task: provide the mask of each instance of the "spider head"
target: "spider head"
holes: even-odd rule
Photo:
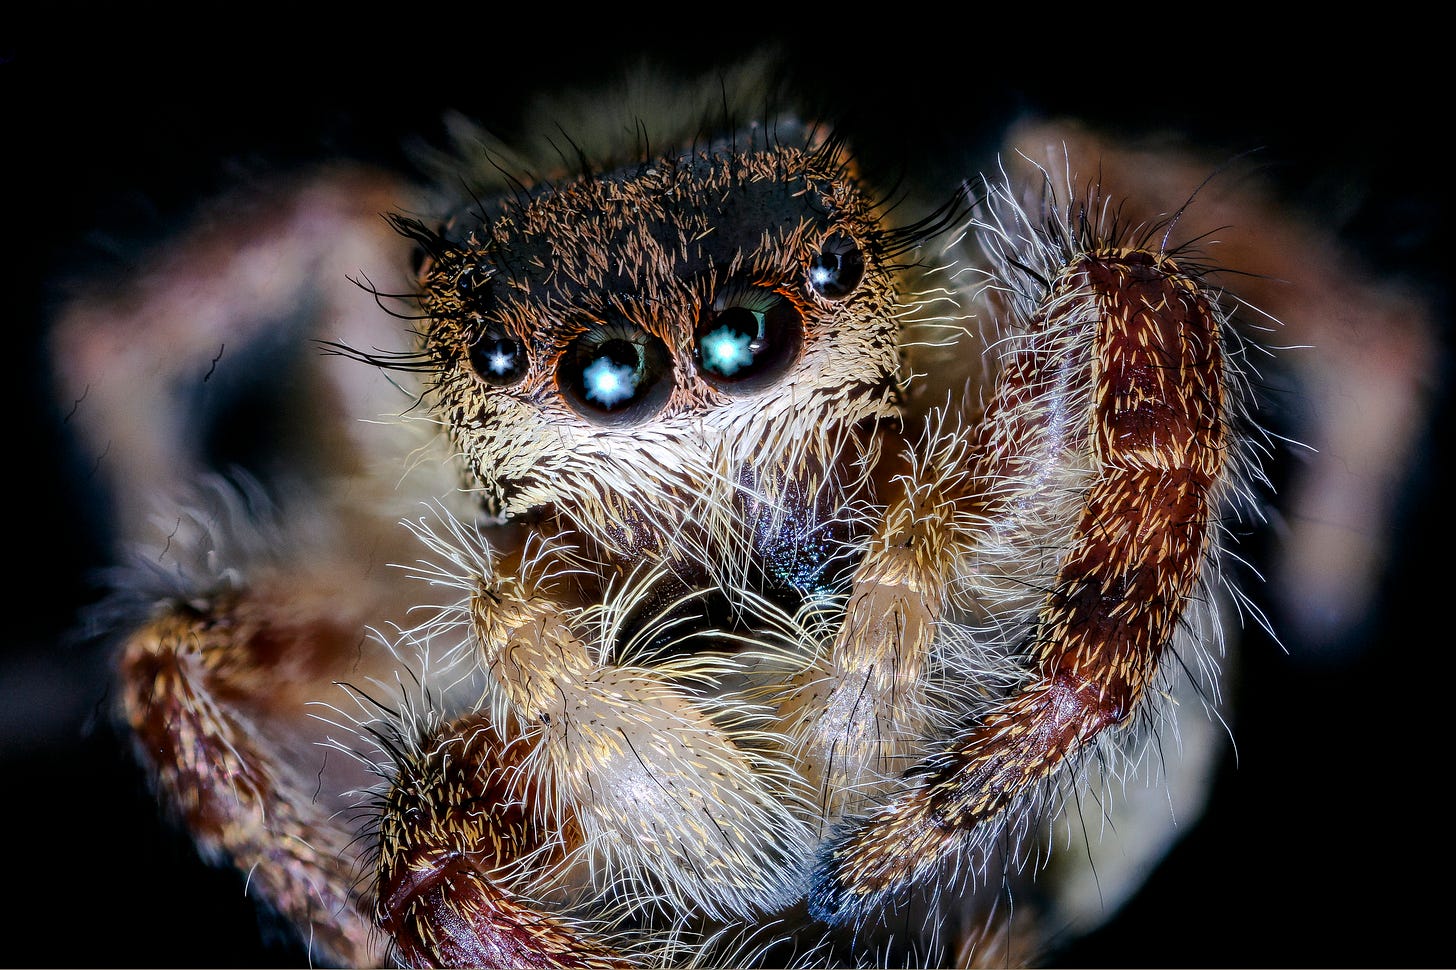
[[[448,223],[421,271],[428,345],[438,367],[435,405],[479,490],[486,514],[503,519],[551,506],[579,528],[618,543],[629,510],[651,510],[656,521],[702,521],[704,507],[720,506],[751,482],[758,502],[778,503],[783,483],[823,479],[823,469],[867,460],[872,437],[863,430],[897,414],[897,311],[887,250],[871,204],[837,147],[763,145],[709,149],[530,189],[466,211]]]

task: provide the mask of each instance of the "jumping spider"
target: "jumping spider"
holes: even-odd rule
[[[120,571],[104,623],[118,635],[123,716],[161,796],[205,851],[249,873],[250,887],[301,931],[320,960],[349,964],[572,966],[1032,961],[1130,888],[1166,830],[1121,783],[1172,758],[1202,763],[1216,744],[1217,664],[1239,593],[1223,576],[1225,529],[1262,481],[1249,390],[1251,344],[1228,314],[1239,308],[1175,206],[1145,210],[1094,164],[1075,130],[1025,130],[1001,169],[922,218],[905,220],[861,178],[848,147],[824,129],[783,116],[747,123],[725,104],[716,136],[648,120],[632,131],[679,138],[670,152],[581,147],[582,164],[549,173],[472,134],[455,158],[460,192],[422,191],[369,171],[334,169],[275,188],[267,208],[232,204],[225,236],[201,228],[176,259],[121,297],[78,300],[60,329],[65,392],[91,394],[81,436],[120,447],[112,469],[121,517],[142,552]],[[142,385],[107,383],[123,333],[138,320],[171,359]],[[1124,818],[1124,865],[1103,858],[1099,902],[1070,874]]]

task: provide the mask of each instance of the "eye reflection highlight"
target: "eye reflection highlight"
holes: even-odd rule
[[[753,342],[747,334],[742,334],[725,325],[703,337],[700,346],[704,367],[712,372],[731,377],[741,369],[750,365],[755,357],[752,348]],[[760,324],[759,344],[762,344],[762,314],[755,314]]]
[[[629,398],[634,394],[638,382],[632,367],[624,364],[616,364],[609,358],[603,355],[583,370],[585,397],[611,409]]]

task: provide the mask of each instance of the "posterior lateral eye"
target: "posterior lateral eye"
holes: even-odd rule
[[[632,325],[618,323],[594,325],[574,339],[563,354],[558,369],[559,384],[564,398],[577,412],[594,421],[615,424],[644,420],[657,412],[665,401],[672,387],[670,355],[662,340]]]
[[[809,287],[820,296],[829,300],[840,300],[852,293],[863,278],[865,267],[862,250],[853,238],[841,231],[833,233],[824,240],[818,253],[811,259],[808,274]]]
[[[728,287],[701,316],[694,337],[694,359],[700,374],[712,383],[747,390],[764,386],[783,373],[797,357],[802,341],[802,319],[796,305],[782,294],[764,287],[739,285]]]

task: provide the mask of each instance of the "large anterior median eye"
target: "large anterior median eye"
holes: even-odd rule
[[[797,307],[783,295],[762,287],[738,286],[727,289],[703,315],[695,332],[694,356],[699,372],[712,382],[746,390],[762,387],[781,374],[797,358],[802,338],[802,321]]]
[[[668,350],[660,339],[638,328],[623,324],[596,325],[574,339],[562,357],[559,368],[559,381],[564,397],[578,412],[591,419],[613,424],[643,419],[655,413],[666,400],[672,385],[669,379],[671,368]]]

